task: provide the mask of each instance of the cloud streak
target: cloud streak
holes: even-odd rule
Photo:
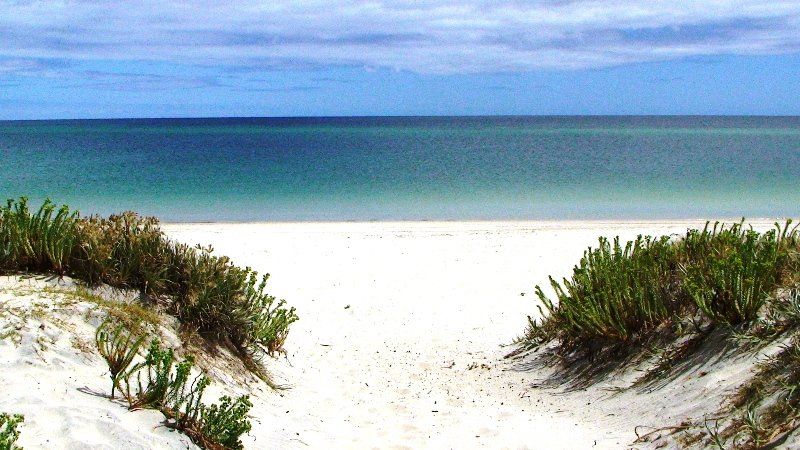
[[[351,1],[245,1],[233,3],[210,1],[146,1],[128,2],[74,1],[56,2],[13,1],[0,3],[0,74],[27,74],[53,69],[46,61],[151,61],[185,65],[223,67],[232,71],[270,69],[274,70],[344,66],[405,70],[421,73],[453,73],[520,72],[544,69],[600,68],[624,64],[726,54],[754,55],[800,52],[800,3],[795,0],[728,0],[684,1],[638,0],[530,1],[500,0],[359,2]],[[159,80],[140,79],[141,84],[157,84]]]

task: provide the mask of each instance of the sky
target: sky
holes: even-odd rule
[[[0,1],[0,119],[158,117],[395,115],[684,114],[800,115],[800,0],[574,0],[350,1],[123,1]]]

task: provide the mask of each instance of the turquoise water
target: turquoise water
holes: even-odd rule
[[[501,219],[594,219],[800,216],[800,117],[454,117],[442,118],[157,119],[0,122],[0,198],[26,196],[39,201],[47,196],[91,214],[134,210],[173,221]]]

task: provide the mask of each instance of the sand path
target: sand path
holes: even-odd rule
[[[687,223],[580,222],[540,223],[417,223],[273,224],[214,224],[166,225],[166,230],[173,238],[190,243],[213,244],[218,253],[231,256],[236,263],[272,274],[270,291],[296,305],[301,316],[287,344],[289,364],[279,362],[278,376],[286,377],[294,387],[280,395],[265,393],[253,412],[261,423],[253,432],[251,448],[286,446],[325,448],[419,447],[438,448],[621,448],[632,441],[631,419],[616,417],[590,404],[598,400],[595,395],[576,393],[561,395],[532,387],[537,378],[535,373],[514,371],[501,357],[510,350],[507,345],[525,328],[525,315],[535,313],[533,285],[546,282],[547,274],[566,275],[587,245],[592,245],[599,234],[633,237],[638,233],[655,234],[685,231]]]

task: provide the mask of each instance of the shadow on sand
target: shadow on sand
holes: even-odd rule
[[[635,346],[606,346],[565,352],[555,343],[544,344],[537,348],[516,351],[506,357],[512,361],[510,370],[538,373],[545,376],[533,381],[535,387],[558,388],[566,392],[580,391],[599,383],[618,378],[624,383],[608,389],[622,391],[635,388],[639,392],[645,392],[661,388],[686,375],[711,371],[710,367],[739,353],[746,353],[740,344],[731,339],[731,331],[719,328],[707,330],[676,339],[660,338]]]

